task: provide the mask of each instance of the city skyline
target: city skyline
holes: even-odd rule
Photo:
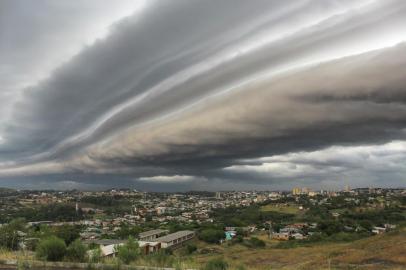
[[[314,189],[339,189],[347,185],[354,187],[406,187],[406,157],[406,89],[406,2],[400,0],[380,1],[297,1],[288,3],[281,1],[121,1],[117,3],[96,0],[71,2],[7,0],[0,2],[0,116],[0,186],[22,189],[56,189],[104,190],[110,188],[133,188],[150,191],[229,190],[291,190],[294,186]]]

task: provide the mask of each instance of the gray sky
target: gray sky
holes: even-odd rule
[[[288,189],[297,185],[318,189],[339,188],[345,186],[406,186],[406,142],[405,138],[406,116],[406,2],[401,0],[324,0],[316,1],[223,0],[219,1],[183,0],[63,1],[41,0],[37,1],[4,0],[0,4],[0,186],[24,188],[66,188],[100,189],[111,187],[132,187],[145,190]]]

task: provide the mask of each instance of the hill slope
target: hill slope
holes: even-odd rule
[[[238,245],[227,247],[222,247],[218,250],[223,255],[198,255],[196,260],[202,263],[216,256],[222,256],[230,265],[232,270],[242,265],[247,269],[306,269],[310,270],[319,269],[366,269],[370,270],[393,269],[406,269],[406,229],[404,228],[398,231],[371,237],[347,243],[338,243],[318,244],[308,247],[302,247],[286,249],[278,249],[273,247],[269,240],[266,248],[253,250]]]

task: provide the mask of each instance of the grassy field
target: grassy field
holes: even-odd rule
[[[212,254],[196,255],[195,259],[198,263],[202,264],[211,259],[217,257],[223,257],[230,265],[232,269],[238,269],[238,267],[243,266],[247,269],[263,270],[278,269],[283,269],[287,270],[292,269],[314,270],[319,269],[363,269],[368,270],[395,269],[406,269],[406,229],[402,229],[401,231],[388,233],[384,235],[379,235],[348,243],[330,243],[318,244],[308,247],[302,247],[287,249],[280,249],[274,248],[275,242],[268,239],[265,234],[259,237],[267,242],[267,247],[262,249],[249,249],[242,245],[224,246],[213,246],[216,252]]]
[[[291,214],[297,214],[302,210],[299,210],[299,206],[294,204],[287,205],[283,204],[269,204],[261,207],[261,211],[270,211],[282,213]]]

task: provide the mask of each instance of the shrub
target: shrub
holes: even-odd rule
[[[326,234],[320,233],[316,233],[312,234],[308,239],[307,238],[308,242],[314,243],[312,242],[319,242],[324,241],[329,238],[328,237]]]
[[[25,223],[24,219],[14,219],[16,220],[12,220],[9,224],[0,227],[0,247],[4,247],[9,249],[16,250],[18,249],[20,240],[20,236],[19,231],[24,231],[25,229]]]
[[[210,229],[205,229],[200,232],[199,237],[202,240],[208,243],[217,243],[222,239],[224,238],[224,233],[222,230],[209,228]]]
[[[83,262],[85,261],[87,249],[85,245],[78,239],[77,239],[68,246],[66,254],[67,258],[72,261],[79,262]]]
[[[191,254],[197,250],[197,246],[196,245],[192,243],[188,243],[186,246],[186,250],[188,254]]]
[[[264,245],[266,245],[264,241],[259,239],[255,237],[252,237],[251,239],[246,242],[247,246],[255,248],[262,248],[266,246]]]
[[[36,248],[38,244],[40,239],[38,238],[29,238],[25,240],[25,247],[26,249],[31,251],[35,251]]]
[[[341,223],[337,221],[333,220],[328,220],[328,219],[320,222],[317,226],[319,230],[325,233],[330,236],[331,235],[343,231],[343,227]]]
[[[40,242],[37,247],[36,252],[36,257],[43,260],[52,261],[61,261],[65,255],[66,251],[66,246],[65,242],[61,239],[54,236],[51,236],[40,241]]]
[[[139,256],[140,252],[139,246],[137,242],[131,237],[130,237],[127,243],[121,246],[119,246],[117,247],[118,255],[117,253],[118,258],[126,264],[128,264],[133,261]]]
[[[367,220],[361,220],[359,223],[361,227],[368,231],[371,231],[373,226],[373,223],[371,221]]]
[[[247,235],[247,232],[245,231],[241,228],[237,228],[236,231],[237,236],[241,236],[242,237]]]
[[[224,270],[228,269],[228,263],[223,260],[224,259],[218,258],[216,259],[215,259],[208,261],[203,269],[204,270]]]
[[[92,263],[96,263],[100,262],[100,261],[102,257],[102,252],[100,248],[101,247],[97,247],[97,248],[91,250],[89,256],[90,254],[89,258],[89,262]]]
[[[242,243],[244,240],[242,236],[240,235],[238,235],[232,239],[232,242],[235,243]]]
[[[56,227],[55,227],[50,231],[59,238],[63,239],[65,241],[66,245],[70,245],[74,240],[79,238],[80,234],[80,227],[76,226],[68,225],[64,225]]]

